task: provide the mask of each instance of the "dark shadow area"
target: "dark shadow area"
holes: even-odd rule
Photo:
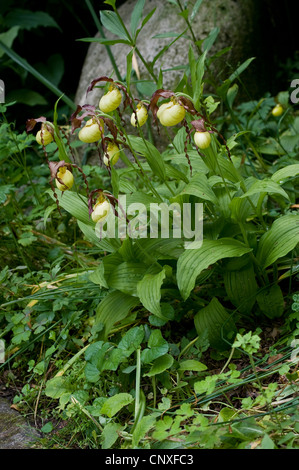
[[[57,23],[60,28],[46,27],[33,28],[29,30],[21,29],[13,45],[13,49],[35,67],[50,60],[55,56],[60,56],[60,63],[63,63],[63,75],[57,86],[73,100],[78,85],[80,74],[85,58],[89,44],[77,40],[81,38],[92,37],[98,32],[85,0],[81,0],[49,0],[42,3],[36,0],[1,0],[0,13],[4,17],[9,12],[15,9],[27,9],[33,12],[44,11],[51,15]],[[287,89],[297,70],[292,70],[296,64],[294,60],[295,54],[298,49],[298,6],[289,0],[257,0],[257,6],[254,21],[259,23],[259,34],[254,45],[256,59],[242,77],[252,98],[257,98],[266,92],[276,95],[279,91]],[[7,66],[9,60],[7,56],[2,58],[0,64],[1,78],[5,81],[7,95],[12,90],[24,88],[34,90],[43,95],[50,105],[50,115],[55,96],[33,77],[25,73],[18,66],[13,70]],[[28,106],[20,104],[14,107],[14,111],[18,116],[17,125],[23,123],[28,116]],[[106,3],[90,0],[96,12],[102,9],[109,9]],[[29,112],[35,115],[40,112],[47,113],[42,106],[29,107]],[[125,1],[118,1],[116,5],[121,6]],[[289,59],[289,67],[285,65]]]

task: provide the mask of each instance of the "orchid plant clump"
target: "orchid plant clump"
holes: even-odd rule
[[[120,147],[130,150],[126,137],[122,131],[108,114],[116,110],[121,114],[119,108],[122,101],[122,91],[125,97],[124,108],[130,107],[132,112],[130,119],[131,125],[136,128],[141,128],[147,121],[151,111],[154,123],[157,124],[157,118],[162,126],[171,127],[183,122],[186,132],[185,153],[190,169],[190,175],[192,175],[192,169],[187,150],[187,140],[190,141],[192,130],[194,134],[194,141],[198,150],[207,149],[211,143],[211,133],[218,132],[208,120],[195,110],[192,101],[169,90],[160,89],[155,92],[149,102],[140,101],[135,106],[124,85],[110,78],[103,76],[92,81],[87,90],[87,94],[93,89],[98,82],[104,81],[110,83],[109,91],[103,95],[99,102],[98,109],[94,106],[88,104],[78,107],[71,117],[72,135],[79,128],[77,136],[80,141],[87,144],[97,143],[101,163],[105,164],[111,174],[111,167],[115,165],[119,159],[121,151]],[[94,201],[88,190],[88,183],[82,169],[75,164],[63,160],[58,163],[49,162],[46,150],[46,146],[56,140],[61,138],[57,128],[43,117],[35,119],[28,119],[26,126],[27,132],[33,130],[37,123],[42,123],[41,128],[36,135],[36,140],[43,148],[51,174],[50,183],[58,204],[58,200],[51,181],[55,180],[57,188],[62,192],[66,191],[72,188],[74,181],[72,169],[76,168],[83,175],[86,185],[89,209],[89,214],[94,221],[104,221],[110,211],[109,202],[114,201],[114,207],[116,199],[101,189],[92,191],[100,193],[100,197]],[[190,129],[185,118],[186,113],[200,118],[192,121]],[[161,97],[164,102],[158,107],[158,101]],[[105,136],[105,125],[109,135]],[[108,210],[100,210],[101,205]]]
[[[98,107],[88,104],[78,106],[71,116],[71,134],[82,142],[96,146],[100,161],[109,172],[112,190],[97,188],[90,191],[86,175],[75,162],[69,139],[62,135],[56,122],[50,123],[43,117],[27,120],[27,131],[31,131],[38,122],[42,125],[35,138],[42,145],[51,174],[50,184],[58,207],[62,206],[75,215],[84,234],[109,253],[99,266],[100,278],[96,280],[102,287],[118,291],[122,302],[123,296],[132,298],[132,306],[138,300],[144,308],[164,322],[171,318],[164,312],[161,299],[163,284],[175,286],[184,301],[190,296],[201,275],[212,275],[209,266],[221,261],[224,272],[224,283],[227,295],[238,312],[249,314],[256,301],[263,313],[271,318],[282,315],[281,291],[277,283],[273,285],[265,268],[295,247],[297,242],[296,217],[291,211],[276,221],[269,233],[263,216],[269,196],[273,194],[288,201],[289,195],[278,185],[276,174],[261,181],[245,174],[236,156],[230,153],[235,148],[237,135],[226,140],[211,121],[209,113],[195,106],[193,97],[185,93],[158,88],[148,100],[135,100],[124,83],[102,76],[90,82],[86,95],[100,83],[105,82],[110,87],[100,100]],[[160,232],[161,251],[152,251],[152,237],[128,239],[128,232],[114,239],[97,239],[99,232],[92,236],[89,229],[99,222],[102,228],[112,213],[129,223],[135,220],[122,206],[119,199],[122,190],[132,203],[176,204],[178,208],[197,202],[204,205],[204,220],[208,227],[215,226],[216,238],[206,228],[202,246],[192,250],[184,249],[184,238],[176,239],[173,232],[167,240]],[[210,344],[218,348],[227,348],[232,341],[236,331],[234,322],[217,298],[213,298],[194,318],[197,331],[208,328]],[[147,138],[144,130],[149,123],[157,129],[158,137],[162,128],[176,128],[176,136],[163,154]],[[72,173],[76,170],[82,175],[86,190],[85,203],[82,194],[78,198],[73,190],[76,179]],[[114,276],[117,280],[110,285],[111,267],[105,264],[117,258],[124,271]],[[52,141],[56,141],[60,162],[49,161],[46,148]],[[139,136],[128,133],[124,115],[130,113],[128,124]],[[104,300],[99,306],[98,322],[106,308]],[[273,254],[272,244],[279,234],[278,251]],[[275,299],[275,309],[265,301],[268,295]],[[114,167],[120,158],[128,170]],[[252,234],[264,232],[257,245]],[[115,313],[113,323],[105,326],[105,336],[118,317]],[[166,266],[176,261],[175,272]],[[142,193],[136,188],[136,182],[143,185]],[[133,175],[137,178],[129,183],[127,178]],[[123,254],[130,245],[130,255]],[[151,280],[145,290],[145,279]],[[74,208],[80,206],[80,216]],[[52,180],[60,193],[56,193]],[[286,236],[289,243],[283,243]]]
[[[296,124],[286,93],[280,93],[276,99],[262,100],[251,112],[249,123],[254,116],[262,113],[270,129],[277,129],[278,138],[266,137],[264,146],[258,147],[259,137],[233,112],[238,86],[235,82],[254,58],[247,59],[219,87],[211,75],[211,66],[218,56],[210,56],[210,50],[218,34],[216,28],[203,43],[195,42],[191,23],[197,12],[201,2],[196,2],[190,16],[180,2],[175,2],[186,20],[187,31],[176,34],[169,47],[187,32],[191,33],[188,54],[188,63],[182,78],[174,90],[165,88],[162,68],[158,74],[154,66],[168,48],[163,48],[151,64],[144,59],[137,45],[139,34],[155,10],[142,19],[145,1],[138,0],[132,12],[130,30],[126,27],[113,0],[106,0],[114,11],[102,11],[100,15],[103,26],[117,37],[113,40],[102,38],[96,40],[105,45],[123,43],[131,47],[127,60],[127,72],[124,79],[112,63],[117,79],[102,75],[92,80],[86,91],[86,97],[95,87],[106,88],[97,106],[88,103],[77,106],[70,118],[70,133],[57,125],[57,102],[52,123],[42,117],[27,120],[27,131],[32,131],[37,123],[42,125],[35,138],[42,146],[51,173],[50,183],[58,209],[62,207],[76,218],[80,229],[88,240],[97,247],[103,256],[91,279],[108,293],[96,309],[95,322],[101,329],[98,337],[107,338],[114,326],[137,308],[142,314],[150,315],[157,325],[180,319],[178,312],[168,310],[177,300],[194,302],[193,320],[197,333],[207,331],[210,345],[218,350],[232,347],[238,321],[244,317],[254,317],[256,313],[272,320],[284,316],[284,291],[280,285],[280,272],[286,265],[291,279],[298,240],[298,220],[294,198],[296,191],[289,183],[299,172],[299,165],[293,160],[286,167],[282,161],[272,168],[265,158],[269,139],[278,155],[291,141],[295,152],[293,134]],[[97,150],[101,166],[107,170],[110,180],[109,188],[95,188],[76,161],[72,144],[74,139]],[[132,72],[138,74],[132,59],[141,61],[149,78],[150,88],[141,93],[143,80],[132,82]],[[211,291],[202,299],[200,286],[220,275],[221,291],[216,295]],[[158,230],[152,230],[151,217],[134,217],[136,213],[146,216],[154,204],[162,212]],[[121,227],[117,234],[103,236],[105,227],[114,217]],[[229,118],[226,123],[211,117],[220,105],[227,107]],[[188,244],[191,237],[202,228],[203,235],[198,245]],[[47,151],[55,141],[60,162],[54,162],[55,152],[49,159]],[[190,207],[188,228],[180,217],[186,207]],[[215,88],[215,93],[204,94],[205,79]],[[86,195],[82,194],[76,172],[83,179]],[[127,225],[138,230],[125,231]],[[279,138],[280,125],[285,135]],[[159,138],[167,136],[168,144]]]

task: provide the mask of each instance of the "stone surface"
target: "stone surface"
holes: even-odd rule
[[[34,447],[34,441],[40,436],[38,432],[27,423],[23,416],[22,416],[15,410],[11,408],[8,400],[0,397],[0,449],[21,449]]]
[[[215,0],[207,2],[203,2],[192,24],[195,36],[198,41],[205,38],[216,25],[220,31],[211,53],[215,53],[225,47],[232,46],[231,51],[223,57],[222,61],[217,62],[218,68],[214,74],[221,74],[226,67],[227,71],[223,76],[224,80],[232,70],[224,64],[231,64],[233,69],[241,62],[252,56],[256,51],[256,41],[258,24],[255,20],[258,2],[254,0]],[[138,37],[137,45],[146,61],[152,61],[158,52],[172,40],[168,38],[154,38],[155,35],[168,32],[183,32],[186,28],[186,24],[183,18],[178,15],[179,11],[175,5],[166,1],[154,0],[146,0],[144,10],[143,17],[156,8],[155,12]],[[75,99],[76,103],[82,105],[86,103],[97,105],[99,96],[103,93],[101,89],[95,89],[86,97],[86,91],[88,86],[93,79],[103,75],[116,77],[105,47],[98,43],[90,43],[81,75]],[[156,62],[155,69],[157,75],[161,67],[164,70],[181,65],[186,65],[188,61],[188,52],[190,41],[185,38],[181,38],[171,46],[165,54]],[[126,58],[131,47],[122,44],[110,46],[122,77],[126,72]],[[130,24],[130,19],[136,0],[127,0],[118,10],[128,29]],[[163,88],[173,88],[182,76],[183,71],[164,71],[164,77]],[[141,78],[148,78],[148,73],[139,58],[136,59]],[[115,38],[106,28],[104,31],[107,38]],[[187,30],[186,34],[190,34]]]

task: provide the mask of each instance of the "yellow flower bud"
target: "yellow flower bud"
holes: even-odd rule
[[[109,166],[109,161],[111,166],[115,165],[119,158],[120,150],[118,146],[114,143],[110,141],[107,147],[107,150],[108,158],[105,152],[103,160],[106,166]]]
[[[157,116],[163,126],[167,126],[167,127],[176,125],[184,119],[186,112],[184,107],[179,104],[174,102],[175,101],[170,101],[170,102],[162,104],[159,108],[157,112]]]
[[[37,132],[36,136],[36,140],[39,145],[47,145],[53,141],[53,137],[51,133],[45,128],[42,128],[41,130]]]
[[[96,203],[91,214],[91,216],[92,220],[96,223],[100,221],[102,224],[108,216],[108,215],[110,211],[110,204],[107,200],[103,200],[100,202]]]
[[[196,146],[200,149],[205,149],[209,147],[211,142],[211,136],[209,132],[200,132],[196,131],[194,135],[194,139]]]
[[[98,124],[95,120],[91,119],[90,120],[86,122],[85,126],[80,130],[78,136],[79,140],[80,140],[85,143],[92,143],[96,142],[101,139],[102,135],[102,132]]]
[[[146,107],[141,103],[140,102],[137,106],[136,110],[137,118],[137,122],[140,127],[144,125],[147,120],[148,116],[148,113]],[[136,117],[135,113],[132,113],[131,118],[131,124],[133,127],[137,127],[136,121]]]
[[[60,183],[56,177],[56,185],[59,190],[64,191],[69,189],[73,186],[74,180],[74,178],[72,172],[70,171],[65,167],[60,167],[57,173],[57,177],[65,184]]]
[[[283,109],[282,105],[278,104],[272,109],[272,115],[276,117],[277,117],[281,116],[284,110]]]
[[[104,113],[108,113],[113,111],[118,108],[121,103],[122,99],[122,95],[119,89],[117,88],[112,88],[109,92],[102,96],[99,103],[99,109]]]

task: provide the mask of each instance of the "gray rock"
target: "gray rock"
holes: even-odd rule
[[[11,408],[9,403],[6,399],[0,398],[0,449],[17,449],[32,448],[37,438],[40,437],[39,433],[27,423],[24,417],[15,410]]]
[[[223,75],[224,69],[230,74],[232,70],[225,64],[232,64],[233,68],[257,52],[256,42],[258,23],[255,19],[259,3],[255,0],[214,0],[207,2],[203,2],[199,9],[197,14],[192,23],[194,34],[197,40],[204,39],[216,25],[220,30],[217,40],[210,52],[214,53],[225,47],[231,46],[231,51],[221,59],[217,61],[217,67],[214,71],[215,75],[222,75],[222,80],[228,77],[227,73]],[[172,40],[168,38],[154,38],[155,35],[167,32],[183,32],[186,28],[186,24],[183,18],[178,15],[179,11],[175,5],[166,1],[156,0],[146,0],[143,17],[155,8],[155,12],[140,34],[137,40],[137,46],[146,61],[152,61],[158,52]],[[104,92],[96,88],[86,97],[86,90],[92,80],[103,75],[116,77],[105,47],[98,43],[90,43],[75,97],[76,103],[82,105],[86,103],[98,105],[99,96]],[[158,76],[160,68],[165,70],[188,63],[188,52],[190,41],[185,38],[179,38],[156,63],[154,70]],[[126,68],[126,58],[131,47],[122,44],[110,46],[121,74],[125,78]],[[169,88],[173,89],[182,76],[182,70],[164,72],[163,88]],[[118,10],[125,24],[129,29],[131,13],[137,0],[127,0]],[[149,74],[137,56],[138,71],[142,79],[149,78]],[[109,31],[105,30],[106,38],[116,38]],[[190,35],[189,30],[185,33]]]

